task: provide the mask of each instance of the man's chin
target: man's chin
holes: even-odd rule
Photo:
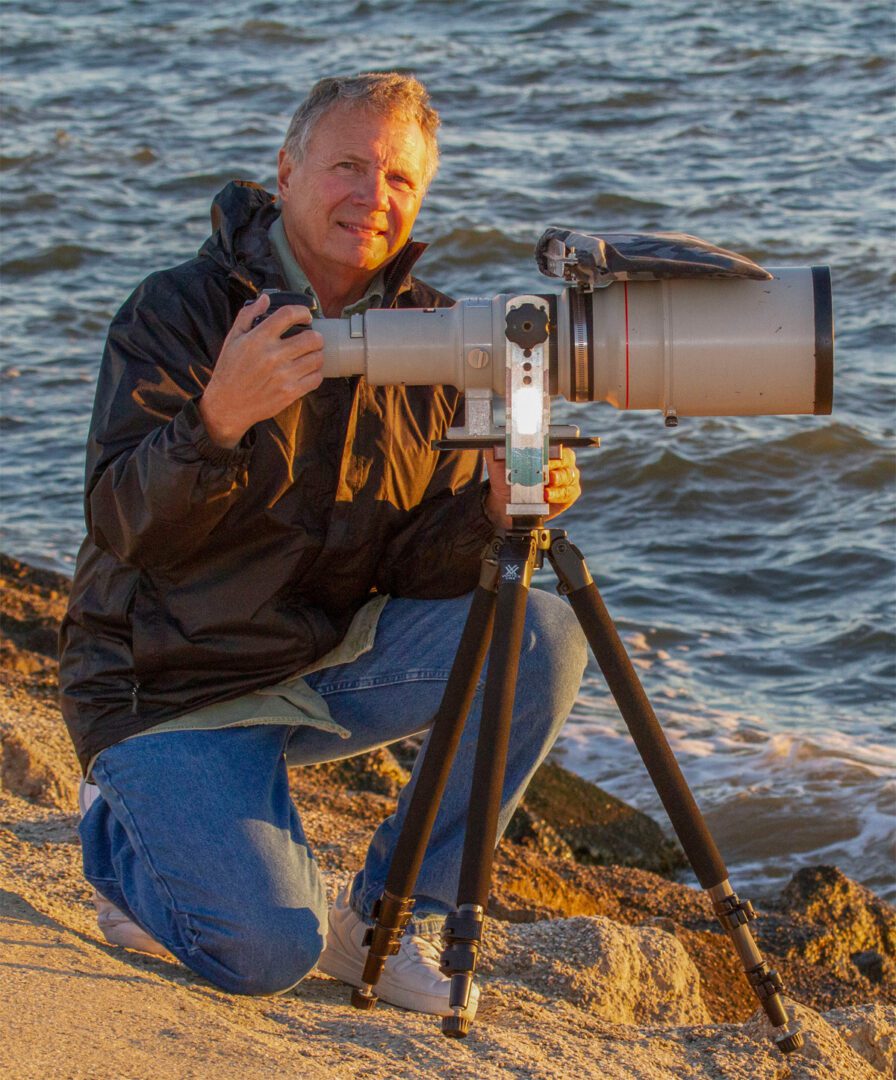
[[[383,242],[353,244],[347,249],[343,247],[343,258],[339,261],[347,268],[372,273],[376,271],[388,261],[394,253],[389,251],[388,246]]]

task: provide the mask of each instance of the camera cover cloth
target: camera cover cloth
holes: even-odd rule
[[[546,275],[593,287],[602,287],[617,281],[630,281],[702,277],[769,279],[773,276],[749,258],[713,245],[696,237],[680,233],[651,233],[623,232],[588,234],[551,226],[544,232],[536,245],[535,256],[540,271]]]

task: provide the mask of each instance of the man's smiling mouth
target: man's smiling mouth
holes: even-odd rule
[[[366,226],[345,222],[339,222],[340,227],[356,235],[373,238],[384,235],[384,230]]]

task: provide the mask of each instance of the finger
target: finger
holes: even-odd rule
[[[309,308],[299,305],[289,305],[278,309],[267,318],[261,325],[265,333],[280,337],[292,327],[298,325],[306,326],[311,324],[311,314]]]
[[[577,476],[576,470],[568,467],[559,467],[550,469],[549,486],[568,486],[572,485],[576,482]]]
[[[569,486],[553,486],[546,489],[545,493],[547,502],[551,505],[564,505],[573,501],[577,496],[577,489]]]
[[[313,375],[322,372],[324,361],[324,354],[319,348],[315,350],[294,358],[292,360],[295,372],[301,377],[307,373]]]
[[[296,362],[278,363],[270,373],[267,385],[274,408],[272,415],[320,385],[323,380],[322,361],[320,354],[312,355]]]
[[[323,354],[324,340],[322,335],[318,332],[307,328],[302,333],[284,338],[276,338],[272,346],[272,354],[285,361],[303,359],[314,354],[319,354],[318,364],[323,364]]]
[[[270,304],[270,296],[266,293],[262,293],[253,300],[246,302],[237,315],[232,326],[230,333],[245,334],[252,330],[255,319],[264,314]]]
[[[295,386],[296,394],[296,398],[301,397],[319,387],[323,380],[323,374],[320,368],[316,368],[298,379]]]
[[[549,466],[555,468],[563,467],[574,468],[576,464],[576,457],[573,449],[565,446],[562,446],[560,457],[551,457],[549,461]]]
[[[574,456],[571,460],[565,457],[562,459],[552,459],[549,463],[549,474],[550,482],[555,482],[559,484],[573,484],[579,482],[581,474],[576,465]]]
[[[297,358],[280,358],[269,369],[270,383],[279,398],[280,394],[287,403],[298,396],[300,388],[304,388],[301,392],[307,392],[306,380],[313,381],[316,387],[323,379],[323,355],[319,351]]]

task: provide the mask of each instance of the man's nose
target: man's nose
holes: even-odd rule
[[[378,169],[367,171],[363,176],[362,182],[359,186],[358,194],[365,204],[374,209],[381,210],[388,209],[389,202],[388,195],[388,186],[384,172]]]

